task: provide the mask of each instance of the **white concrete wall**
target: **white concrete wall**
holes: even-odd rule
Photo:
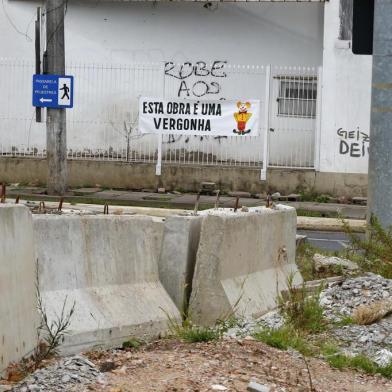
[[[306,4],[232,3],[212,5],[213,11],[203,7],[204,3],[156,2],[109,2],[77,1],[70,0],[68,4],[66,19],[66,53],[68,60],[92,63],[119,63],[165,61],[181,62],[191,60],[200,61],[224,60],[239,64],[318,65],[321,61],[322,25],[323,15],[322,4]],[[41,3],[32,1],[14,1],[4,0],[4,12],[0,13],[0,42],[1,56],[33,59],[34,49],[34,25],[31,21],[35,18],[36,8]],[[11,26],[7,14],[16,26]]]
[[[322,115],[320,142],[320,171],[327,172],[360,173],[367,173],[370,124],[371,79],[372,61],[371,56],[353,54],[350,45],[350,41],[338,41],[339,25],[339,0],[332,0],[325,3],[324,34]]]
[[[33,226],[30,211],[25,207],[0,204],[0,373],[13,361],[20,361],[22,357],[31,353],[37,343],[37,336],[38,318],[35,288],[36,280],[36,273],[33,240]]]
[[[190,2],[114,2],[74,1],[70,0],[66,16],[66,57],[69,62],[96,64],[95,69],[69,69],[75,76],[75,107],[67,112],[68,125],[67,136],[68,147],[75,151],[100,148],[104,150],[125,148],[124,121],[129,125],[135,121],[137,116],[136,103],[139,95],[161,96],[163,82],[160,71],[140,73],[100,70],[101,64],[129,64],[133,62],[206,62],[223,61],[230,65],[295,65],[316,66],[322,63],[323,3],[214,3],[211,10],[203,7],[204,3]],[[31,75],[34,70],[18,67],[16,77],[11,66],[0,70],[0,83],[7,94],[0,95],[0,150],[2,143],[8,150],[15,146],[43,149],[45,145],[45,124],[37,124],[32,119],[34,111],[31,105]],[[0,56],[34,60],[34,19],[38,2],[4,0],[4,12],[0,12]],[[259,162],[263,152],[263,138],[249,139],[240,145],[210,138],[207,147],[199,139],[180,137],[173,140],[165,137],[163,150],[187,148],[193,151],[207,150],[220,156]],[[220,92],[203,97],[211,99],[244,97],[265,100],[265,76],[242,75],[237,71],[233,76],[210,78],[186,78],[189,86],[200,80],[213,81],[220,85]],[[294,155],[290,150],[290,144],[311,144],[313,140],[313,127],[298,131],[295,124],[280,137],[276,128],[272,149],[279,145],[288,157]],[[146,136],[134,138],[133,145],[141,144],[146,151],[156,151],[156,138]],[[167,94],[177,96],[181,81],[173,77],[167,77]],[[311,145],[304,161],[313,156]]]

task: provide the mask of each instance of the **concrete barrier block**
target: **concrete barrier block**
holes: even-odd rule
[[[33,228],[31,215],[27,208],[23,206],[0,204],[0,328],[0,373],[13,361],[19,361],[25,356],[31,354],[37,343],[37,337],[38,317],[35,288],[36,280],[36,269],[34,257],[33,234]]]
[[[194,322],[198,324],[211,325],[215,323],[217,319],[222,319],[233,313],[240,316],[250,316],[257,317],[276,306],[276,299],[279,292],[287,288],[287,278],[291,272],[295,274],[294,283],[300,283],[302,279],[295,263],[296,213],[294,208],[279,205],[276,209],[260,208],[252,208],[247,212],[234,212],[227,209],[206,211],[202,222],[190,303],[190,313]]]
[[[183,312],[187,307],[192,287],[192,281],[200,233],[202,216],[172,216],[165,219],[165,226],[159,263],[159,272],[160,280],[170,296],[180,311]]]
[[[142,338],[148,338],[166,331],[167,325],[166,312],[175,318],[180,319],[179,312],[160,282],[158,272],[158,262],[163,234],[163,221],[159,218],[132,216],[34,216],[34,225],[37,257],[39,261],[41,290],[45,306],[50,319],[54,319],[61,309],[66,297],[69,308],[75,300],[76,309],[70,325],[70,335],[64,340],[63,353],[70,353],[93,347],[108,347],[118,345],[131,336]]]

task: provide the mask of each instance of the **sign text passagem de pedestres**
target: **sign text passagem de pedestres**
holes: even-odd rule
[[[256,100],[230,100],[208,101],[176,100],[166,100],[151,98],[140,98],[139,105],[139,132],[144,133],[179,134],[202,135],[235,136],[245,136],[243,135],[255,136],[259,134],[260,101]]]

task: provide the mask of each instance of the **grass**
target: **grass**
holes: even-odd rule
[[[342,275],[346,271],[340,266],[331,266],[322,270],[317,271],[315,267],[315,263],[313,258],[316,253],[321,254],[327,256],[335,256],[349,259],[355,261],[352,257],[347,257],[347,251],[339,252],[329,252],[323,251],[317,248],[306,242],[303,242],[298,246],[296,254],[296,263],[300,271],[304,281],[308,281],[324,279],[329,277]]]
[[[223,334],[233,327],[239,324],[239,320],[233,316],[230,316],[223,320],[218,320],[215,325],[210,327],[204,326],[197,326],[192,324],[189,317],[185,318],[185,319],[181,324],[172,319],[169,318],[169,329],[171,334],[189,343],[204,342],[213,341],[222,338]]]
[[[205,342],[217,340],[223,335],[224,329],[218,327],[198,326],[193,324],[190,317],[188,313],[183,313],[184,319],[180,322],[165,311],[164,312],[166,315],[168,322],[168,328],[171,336],[176,337],[186,342],[190,343]]]
[[[282,295],[277,298],[281,313],[285,319],[287,325],[291,325],[296,329],[302,330],[314,333],[325,331],[327,325],[326,321],[323,315],[323,309],[319,303],[319,298],[322,287],[321,285],[317,292],[310,296],[304,284],[300,286],[294,286],[293,281],[293,275],[290,275],[287,280],[288,291],[286,295]]]
[[[337,327],[341,327],[350,325],[355,324],[355,323],[352,317],[350,316],[344,315],[340,315],[340,317],[339,321],[335,322],[334,323],[333,325]]]
[[[131,338],[128,340],[123,342],[122,344],[122,348],[125,349],[138,349],[143,343],[143,342],[135,338]]]
[[[320,203],[328,203],[330,200],[330,196],[328,195],[323,194],[319,194],[313,191],[302,191],[298,193],[301,195],[301,201],[308,202],[306,201],[310,202],[312,201]]]
[[[220,337],[219,333],[212,327],[193,326],[191,327],[183,328],[177,332],[177,336],[183,340],[190,343],[202,342],[206,342],[216,340]]]
[[[345,369],[352,369],[373,375],[378,373],[387,378],[392,379],[392,362],[388,365],[384,367],[379,366],[368,357],[364,355],[360,354],[353,357],[348,356],[341,353],[339,347],[333,342],[329,341],[325,341],[323,337],[319,336],[317,337],[302,333],[291,326],[286,325],[278,329],[263,329],[253,335],[255,339],[265,343],[272,347],[282,350],[293,349],[305,356],[322,356],[331,367],[342,370]]]
[[[297,216],[313,217],[322,218],[335,218],[339,217],[339,214],[335,211],[323,211],[325,212],[307,210],[299,208],[297,210]]]
[[[382,227],[377,217],[372,216],[368,225],[367,226],[367,236],[363,238],[354,233],[349,226],[347,222],[343,221],[344,230],[349,236],[352,243],[352,248],[347,252],[346,257],[356,262],[360,267],[364,271],[372,272],[380,275],[388,279],[392,279],[392,226],[386,229]]]
[[[367,227],[368,235],[364,237],[357,234],[352,231],[347,222],[342,219],[344,232],[349,236],[352,246],[341,252],[336,252],[329,254],[325,252],[320,252],[320,250],[306,243],[301,244],[297,249],[296,262],[301,273],[305,281],[321,279],[342,274],[342,269],[338,267],[321,272],[315,270],[313,258],[314,254],[318,253],[345,258],[357,263],[361,271],[370,272],[380,275],[388,279],[392,279],[392,228],[384,229],[380,224],[377,218],[373,216]]]
[[[325,319],[323,315],[323,310],[319,303],[319,296],[322,286],[316,294],[309,296],[304,285],[298,287],[293,285],[293,274],[287,280],[288,291],[286,295],[277,297],[281,313],[284,317],[285,321],[285,325],[278,329],[262,328],[254,334],[254,338],[270,346],[282,350],[293,349],[305,356],[316,356],[324,358],[330,366],[339,369],[351,369],[361,371],[368,374],[374,374],[378,373],[388,378],[392,378],[392,361],[387,367],[380,367],[368,357],[362,354],[351,357],[342,353],[335,340],[333,342],[328,335],[328,330],[331,326]],[[356,321],[353,314],[353,317],[348,316],[342,317],[336,325],[340,326],[352,324]],[[379,307],[375,310],[379,311]]]
[[[314,254],[318,251],[315,247],[305,242],[303,242],[298,246],[296,254],[296,263],[299,269],[304,280],[307,281],[318,279],[318,277],[315,270],[313,258]]]
[[[388,379],[392,379],[392,363],[384,367],[378,365],[366,356],[361,354],[353,357],[350,357],[343,354],[337,354],[330,357],[326,359],[330,366],[339,369],[348,369],[346,368],[357,370],[372,375],[376,374],[380,374]]]
[[[306,356],[310,356],[314,354],[314,350],[311,346],[306,340],[302,334],[297,331],[291,326],[287,326],[277,329],[263,329],[259,331],[254,334],[254,338],[267,344],[272,347],[282,350],[286,350],[289,348],[296,350],[302,354]]]
[[[187,319],[186,319],[180,323],[176,320],[170,317],[168,317],[169,330],[172,335],[186,342],[190,343],[205,342],[217,340],[222,336],[220,330],[214,327],[198,326],[194,325]]]

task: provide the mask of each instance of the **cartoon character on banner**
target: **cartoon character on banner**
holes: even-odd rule
[[[251,132],[251,129],[246,129],[246,124],[253,114],[249,112],[248,111],[252,105],[248,102],[243,103],[245,102],[238,101],[237,104],[238,112],[234,112],[234,117],[237,123],[237,129],[233,129],[233,133],[240,135],[244,135]]]

